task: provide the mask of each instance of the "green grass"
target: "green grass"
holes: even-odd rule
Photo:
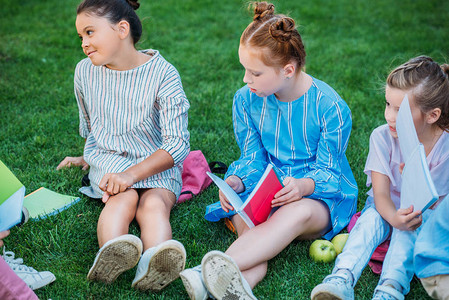
[[[0,142],[0,158],[26,186],[28,193],[42,186],[62,193],[77,195],[83,171],[74,169],[55,171],[57,164],[67,155],[81,155],[84,141],[78,134],[78,114],[73,92],[73,71],[76,63],[84,57],[74,25],[77,0],[16,1],[0,0]],[[347,154],[360,188],[359,209],[364,205],[366,189],[363,169],[368,149],[369,133],[384,121],[383,113],[384,99],[382,85],[389,71],[395,66],[416,55],[427,54],[441,62],[446,61],[449,47],[448,30],[449,2],[429,0],[380,1],[340,1],[284,0],[275,2],[278,11],[288,14],[297,20],[307,51],[307,72],[333,86],[345,98],[353,113],[353,130]],[[238,61],[237,50],[240,35],[252,17],[246,10],[247,2],[232,0],[224,2],[208,0],[165,1],[144,1],[138,12],[143,21],[144,34],[138,48],[155,48],[180,71],[186,94],[190,100],[189,123],[192,149],[201,149],[209,161],[219,160],[229,164],[240,155],[232,134],[231,107],[233,94],[242,84],[243,71]],[[51,270],[58,279],[51,285],[36,291],[41,299],[140,299],[187,299],[180,279],[158,294],[142,293],[130,288],[135,270],[124,273],[112,286],[87,282],[85,278],[97,251],[96,222],[103,205],[83,197],[80,203],[58,215],[14,229],[5,241],[8,250],[12,250],[28,264],[39,270]],[[310,241],[292,244],[270,262],[267,277],[253,290],[260,299],[308,299],[311,289],[331,271],[333,264],[315,264],[308,256]],[[213,186],[198,197],[173,209],[171,220],[174,237],[185,245],[188,253],[187,268],[197,265],[206,252],[214,249],[225,250],[235,238],[221,223],[208,223],[203,218],[205,206],[217,200],[217,190]],[[355,289],[356,299],[369,299],[379,277],[366,269]],[[414,279],[408,299],[425,299],[426,295],[418,280]],[[138,226],[133,222],[130,232],[138,234]]]

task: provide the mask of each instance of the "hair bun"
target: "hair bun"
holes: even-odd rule
[[[139,5],[138,0],[124,0],[135,10],[136,10],[140,7],[140,3]]]
[[[290,40],[295,29],[295,22],[292,18],[283,16],[279,19],[275,22],[274,22],[270,25],[269,30],[270,35],[278,41],[281,42],[287,42]]]
[[[264,19],[268,16],[268,17],[272,17],[274,15],[274,11],[275,7],[273,4],[265,2],[255,2],[253,3],[254,9],[254,14],[253,21],[260,21]]]
[[[449,77],[449,64],[443,64],[440,66],[444,74],[448,77]]]

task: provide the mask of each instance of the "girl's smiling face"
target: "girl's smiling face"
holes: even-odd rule
[[[245,74],[243,80],[248,86],[252,92],[261,97],[265,97],[276,93],[285,87],[285,78],[282,68],[277,68],[265,65],[259,57],[256,52],[247,47],[240,45],[239,50],[239,54],[240,62],[245,69]]]
[[[120,39],[117,26],[111,24],[107,18],[103,17],[99,17],[93,14],[81,13],[76,17],[76,26],[78,34],[82,42],[81,45],[84,52],[91,60],[94,65],[99,66],[104,65],[113,69],[114,59],[120,51]]]

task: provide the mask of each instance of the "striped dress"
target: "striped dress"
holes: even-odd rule
[[[358,189],[345,153],[347,147],[352,125],[351,112],[347,105],[331,87],[322,81],[313,78],[313,84],[304,96],[292,102],[279,102],[274,95],[262,98],[251,92],[247,86],[243,87],[235,94],[233,108],[233,122],[236,141],[242,153],[238,160],[231,164],[225,177],[236,175],[242,179],[246,189],[240,195],[244,201],[258,182],[268,163],[273,164],[283,181],[286,177],[303,178],[312,178],[315,183],[315,191],[308,198],[321,200],[328,205],[331,217],[332,229],[323,237],[331,238],[345,227],[356,210]]]
[[[181,174],[182,170],[182,163],[190,150],[187,113],[190,105],[183,90],[179,74],[176,69],[161,56],[157,50],[144,50],[143,52],[153,56],[144,64],[131,70],[119,71],[109,69],[104,66],[94,66],[88,57],[77,63],[75,71],[74,86],[76,99],[79,107],[80,128],[80,135],[86,139],[84,151],[84,160],[90,165],[89,178],[92,186],[81,191],[91,197],[100,198],[103,193],[97,185],[106,173],[116,173],[124,171],[130,167],[143,161],[158,149],[162,149],[169,153],[174,159],[174,167],[158,174],[149,177],[134,184],[132,188],[164,188],[171,191],[178,197],[182,186]]]

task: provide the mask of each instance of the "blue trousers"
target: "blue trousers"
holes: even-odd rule
[[[391,227],[388,222],[384,220],[374,207],[374,203],[365,207],[350,234],[346,244],[341,254],[337,257],[333,273],[337,272],[338,269],[347,269],[352,273],[354,281],[353,287],[360,277],[363,270],[368,263],[375,249],[383,242],[387,239],[392,230],[392,235],[390,245],[383,264],[383,268],[379,283],[381,284],[388,279],[397,281],[403,288],[403,294],[407,294],[410,289],[410,283],[414,274],[413,258],[414,244],[417,236],[422,226],[414,231],[402,231]],[[433,212],[429,208],[423,214],[423,224]]]

